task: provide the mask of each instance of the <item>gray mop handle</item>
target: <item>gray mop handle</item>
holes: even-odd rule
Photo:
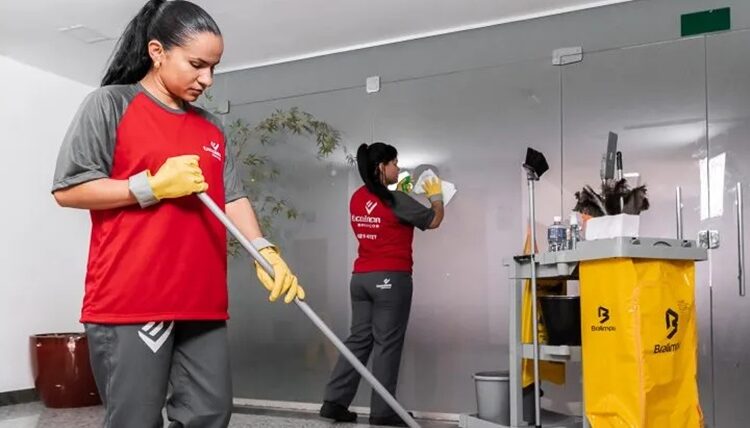
[[[418,424],[412,417],[352,353],[319,317],[305,302],[295,298],[294,302],[336,347],[349,362],[368,382],[375,390],[402,419],[412,428],[419,428]],[[273,279],[274,273],[271,265],[229,219],[221,208],[205,193],[197,193],[198,197],[209,209],[215,216]]]

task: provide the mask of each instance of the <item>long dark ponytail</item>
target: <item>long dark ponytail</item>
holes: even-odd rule
[[[398,153],[395,147],[381,142],[376,142],[370,145],[364,144],[360,145],[357,151],[357,164],[360,175],[367,189],[378,197],[382,201],[388,205],[392,205],[394,198],[392,194],[382,182],[379,167],[380,163],[387,163],[397,158]]]
[[[219,28],[211,16],[200,7],[190,2],[181,0],[168,1],[164,0],[149,0],[127,26],[118,42],[101,83],[101,86],[116,84],[132,84],[141,80],[148,72],[153,64],[148,52],[148,43],[152,40],[158,40],[163,46],[165,50],[182,45],[190,36],[204,32],[221,35]]]

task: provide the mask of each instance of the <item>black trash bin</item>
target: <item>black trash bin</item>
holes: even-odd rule
[[[580,296],[553,295],[539,296],[544,324],[548,337],[547,344],[552,345],[560,345],[581,346],[581,329]]]

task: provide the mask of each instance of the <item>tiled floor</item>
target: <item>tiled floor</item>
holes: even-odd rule
[[[102,423],[103,411],[102,407],[91,407],[75,409],[47,409],[40,403],[29,403],[0,407],[0,428],[100,428]],[[364,424],[333,424],[318,418],[313,415],[295,417],[234,413],[229,426],[233,428],[256,427],[283,428],[301,427],[306,428],[323,428],[327,427],[346,428],[367,427],[371,426]],[[423,428],[443,428],[456,427],[455,424],[436,422],[419,422]],[[361,418],[364,422],[367,418]]]

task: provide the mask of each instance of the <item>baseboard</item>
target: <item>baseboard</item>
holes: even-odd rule
[[[3,392],[0,392],[0,406],[5,406],[17,404],[21,404],[39,401],[39,397],[35,390],[36,389],[26,389],[22,390],[19,390]]]
[[[278,416],[292,416],[294,415],[313,416],[317,415],[321,405],[320,403],[294,402],[286,401],[265,400],[238,398],[234,398],[233,402],[235,406],[240,413],[262,414]],[[450,413],[427,412],[413,411],[415,418],[425,420],[455,422],[459,422],[459,415]],[[354,406],[349,409],[361,416],[369,416],[370,411],[369,407],[356,407]]]

